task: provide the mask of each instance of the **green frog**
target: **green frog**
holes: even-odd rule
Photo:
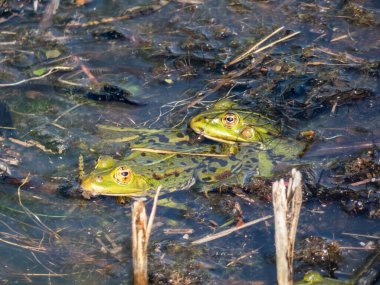
[[[310,272],[307,272],[302,280],[295,282],[296,285],[349,285],[356,284],[352,281],[344,281],[336,279],[334,279],[326,277],[322,277],[319,272],[312,271],[308,271]]]
[[[201,136],[211,140],[224,143],[231,146],[231,152],[244,159],[247,157],[257,156],[261,166],[261,171],[257,174],[267,177],[273,175],[274,161],[292,162],[301,156],[305,147],[302,143],[291,139],[287,139],[281,136],[281,132],[275,121],[261,114],[253,112],[252,110],[238,106],[236,103],[227,99],[219,100],[211,109],[204,111],[192,118],[189,124],[190,128]]]
[[[275,121],[261,114],[253,112],[251,110],[240,107],[235,103],[227,99],[224,99],[217,102],[211,109],[204,111],[192,118],[189,125],[198,134],[212,140],[228,144],[243,143],[257,143],[265,145],[274,139],[280,137],[280,129],[275,127],[277,125]]]
[[[275,127],[274,121],[261,115],[237,107],[232,101],[223,100],[215,104],[214,108],[203,112],[193,118],[190,125],[193,130],[210,139],[229,144],[240,142],[256,142],[260,144],[251,144],[232,154],[225,151],[226,148],[217,143],[212,142],[195,145],[189,143],[189,137],[183,132],[169,129],[163,130],[115,128],[102,126],[101,128],[114,134],[119,132],[119,137],[108,138],[110,142],[129,142],[131,151],[122,160],[116,160],[109,156],[100,156],[94,170],[82,180],[81,187],[88,196],[105,195],[144,195],[148,191],[157,188],[159,184],[168,191],[187,189],[197,185],[205,191],[219,187],[223,185],[236,183],[243,184],[252,176],[269,176],[273,175],[274,161],[290,156],[294,158],[299,150],[284,140],[279,140],[279,132]]]
[[[111,138],[110,142],[124,141],[128,138],[132,138],[127,154],[121,159],[116,159],[108,155],[100,156],[93,171],[82,178],[81,187],[85,198],[99,195],[122,196],[133,196],[146,195],[151,190],[155,190],[159,185],[163,185],[163,191],[186,190],[195,184],[204,190],[219,187],[226,183],[238,183],[241,161],[220,152],[218,145],[201,145],[197,146],[189,143],[188,135],[175,130],[161,130],[141,129],[111,128],[102,126],[108,130],[122,134],[121,138]]]

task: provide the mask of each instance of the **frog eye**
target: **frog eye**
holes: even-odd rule
[[[223,125],[227,128],[231,128],[235,126],[239,123],[239,118],[237,114],[235,113],[227,113],[223,115],[222,121]]]
[[[115,170],[114,177],[117,183],[122,184],[128,184],[130,181],[132,177],[132,172],[129,168],[122,166],[120,167],[119,167]]]

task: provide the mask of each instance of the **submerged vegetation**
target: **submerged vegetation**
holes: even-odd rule
[[[271,184],[279,177],[286,177],[293,166],[301,170],[303,177],[303,201],[295,245],[294,277],[302,284],[337,284],[342,281],[375,283],[379,276],[380,202],[379,129],[380,100],[379,2],[373,1],[244,1],[240,0],[114,1],[88,0],[64,1],[0,1],[0,251],[0,283],[77,284],[118,284],[131,282],[131,198],[96,197],[89,200],[82,199],[78,179],[78,157],[82,155],[80,176],[93,170],[92,164],[100,155],[122,161],[132,152],[149,153],[143,160],[135,157],[133,169],[150,169],[145,175],[182,189],[191,187],[197,179],[203,192],[191,190],[161,193],[148,249],[148,277],[151,284],[272,284],[276,283],[273,213]],[[262,119],[246,125],[241,134],[250,139],[261,133],[260,144],[231,144],[226,147],[211,135],[204,139],[205,129],[194,132],[187,127],[192,118],[223,103],[224,97],[237,104],[245,114],[242,118],[232,104],[224,110],[236,112],[223,121],[233,130],[235,118],[247,122],[251,113]],[[244,181],[227,179],[240,171],[239,159],[252,164],[243,165]],[[143,162],[149,164],[148,157],[164,157],[159,166],[138,166]],[[196,242],[215,232],[229,235],[201,243]],[[197,150],[210,155],[210,160],[192,157]],[[284,159],[299,148],[299,143],[304,150],[292,160]],[[180,167],[194,172],[194,176],[180,176]],[[213,179],[221,183],[212,189],[203,186]],[[264,166],[256,172],[253,155],[260,163]],[[118,173],[123,181],[127,179],[124,169]],[[284,148],[284,141],[293,146],[292,150]],[[178,181],[186,182],[186,187],[179,187]],[[177,134],[173,138],[168,135],[174,129]],[[225,155],[230,161],[226,170]],[[147,209],[153,207],[148,198]],[[253,221],[263,221],[252,226]]]

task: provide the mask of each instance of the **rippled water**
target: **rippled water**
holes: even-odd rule
[[[65,189],[62,185],[75,184],[78,154],[84,154],[87,166],[101,153],[115,154],[115,150],[99,148],[97,144],[101,139],[96,124],[163,128],[175,126],[185,128],[191,115],[228,93],[257,111],[276,117],[290,127],[289,136],[306,129],[318,130],[320,136],[330,139],[322,145],[327,153],[346,159],[360,155],[365,143],[378,143],[379,89],[379,4],[375,1],[339,1],[235,1],[224,1],[93,1],[83,6],[60,2],[56,13],[49,19],[47,11],[50,2],[41,1],[36,12],[29,1],[0,1],[0,101],[8,108],[12,118],[11,125],[6,111],[2,111],[0,162],[9,166],[12,174],[0,184],[1,203],[0,208],[0,283],[5,284],[23,283],[52,284],[117,284],[131,282],[130,204],[121,205],[110,198],[85,200],[72,193],[74,186]],[[209,198],[193,190],[168,195],[180,208],[160,206],[149,250],[149,273],[151,282],[176,284],[243,284],[253,280],[261,284],[275,284],[275,254],[272,221],[253,226],[221,239],[198,246],[189,245],[191,241],[215,231],[214,225],[223,225],[234,218],[232,209],[235,202],[240,204],[245,222],[273,213],[271,203],[247,193],[257,201],[252,204],[232,194],[210,193]],[[379,219],[342,207],[341,196],[316,195],[327,187],[346,189],[348,184],[318,184],[320,171],[326,167],[326,155],[315,159],[308,197],[303,206],[298,234],[299,240],[311,236],[319,236],[329,240],[336,240],[344,247],[359,247],[375,239],[344,235],[350,233],[379,236]],[[299,36],[264,51],[259,65],[214,92],[209,92],[227,72],[248,67],[249,59],[226,69],[223,65],[280,26],[286,26],[281,36],[300,30]],[[362,264],[369,251],[343,250],[335,275],[345,279]],[[97,83],[106,83],[130,91],[129,102],[99,101]],[[299,261],[295,270],[298,278],[310,267],[329,274],[323,265],[310,265]],[[369,184],[353,190],[372,191],[375,210],[379,205],[378,184]],[[195,232],[189,236],[163,234],[166,228],[191,228]],[[48,77],[22,83],[21,80],[43,75],[52,68],[62,69]],[[209,96],[190,109],[187,104],[204,94]],[[253,250],[258,250],[232,265],[228,263]],[[29,174],[29,182],[18,190],[21,180]],[[337,151],[336,146],[347,146],[343,151]],[[29,145],[19,143],[29,141]]]

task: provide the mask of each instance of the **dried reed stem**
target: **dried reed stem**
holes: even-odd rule
[[[133,203],[132,210],[132,246],[133,268],[133,275],[134,285],[144,285],[148,284],[148,262],[147,253],[149,240],[153,224],[157,206],[158,197],[162,186],[159,186],[156,192],[153,205],[151,214],[148,222],[148,217],[147,217],[144,203],[142,200],[138,200]]]
[[[293,261],[294,255],[293,255],[296,233],[302,201],[302,189],[301,176],[300,172],[293,169],[292,172],[292,177],[289,181],[287,189],[283,179],[274,183],[272,188],[273,196],[273,201],[275,220],[275,232],[276,254],[277,280],[279,285],[289,285],[293,284]]]
[[[138,200],[133,203],[132,212],[132,241],[133,263],[133,275],[134,285],[144,285],[148,284],[147,262],[146,239],[146,233],[147,217],[144,203],[142,200]]]

